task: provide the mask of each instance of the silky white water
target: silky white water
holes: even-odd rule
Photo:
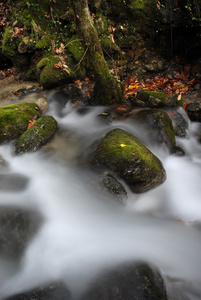
[[[0,206],[19,207],[39,212],[44,219],[37,233],[31,240],[24,252],[19,265],[15,266],[15,262],[9,261],[0,256],[0,299],[21,292],[45,282],[53,280],[63,280],[72,292],[75,298],[79,296],[100,271],[126,261],[136,261],[141,260],[151,263],[159,268],[167,284],[168,292],[171,296],[175,290],[175,299],[186,299],[195,300],[201,298],[201,235],[199,227],[201,220],[201,146],[190,132],[188,139],[179,139],[178,143],[186,150],[186,157],[178,157],[170,156],[165,148],[153,146],[147,139],[147,145],[162,161],[167,174],[167,179],[161,186],[146,193],[138,195],[131,193],[127,187],[128,197],[126,205],[121,205],[110,196],[103,195],[95,189],[93,183],[96,175],[85,168],[78,165],[77,156],[87,150],[89,145],[110,130],[116,127],[120,127],[136,135],[146,142],[146,134],[138,127],[128,122],[115,122],[111,125],[104,125],[99,122],[96,117],[104,108],[92,108],[86,114],[79,114],[67,104],[59,113],[53,102],[47,114],[51,114],[57,119],[60,130],[68,133],[55,138],[56,142],[52,144],[54,150],[53,154],[42,150],[37,152],[18,156],[13,155],[13,144],[0,146],[0,154],[9,164],[9,169],[5,171],[1,169],[0,173],[21,174],[29,177],[29,183],[25,190],[16,192],[0,191]]]

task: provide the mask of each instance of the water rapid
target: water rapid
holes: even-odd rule
[[[197,124],[190,124],[189,137],[185,139],[178,139],[178,143],[186,150],[186,156],[181,157],[170,156],[165,148],[153,146],[142,129],[126,121],[116,121],[109,125],[101,124],[96,116],[103,111],[104,107],[89,108],[83,114],[68,104],[58,108],[58,104],[53,101],[47,114],[53,115],[58,122],[61,133],[56,136],[50,147],[34,153],[14,156],[12,143],[0,146],[0,154],[9,165],[8,170],[0,169],[0,174],[19,174],[29,179],[28,184],[23,190],[13,191],[12,189],[0,190],[0,207],[6,207],[23,208],[40,214],[43,220],[36,234],[31,239],[23,253],[19,264],[15,265],[15,261],[0,256],[0,299],[28,289],[52,280],[62,280],[71,290],[75,298],[79,296],[98,273],[106,268],[111,267],[123,262],[143,260],[157,266],[160,270],[166,282],[169,298],[178,299],[196,300],[201,298],[201,234],[200,230],[201,214],[201,145],[197,141],[192,133]],[[163,163],[167,173],[167,180],[161,186],[146,193],[138,195],[131,193],[127,187],[128,197],[126,204],[122,205],[108,195],[104,195],[94,188],[92,183],[97,175],[78,165],[78,158],[80,153],[84,153],[93,142],[107,132],[116,127],[125,129],[141,138],[154,154],[158,156]]]

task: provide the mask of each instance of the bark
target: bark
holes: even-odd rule
[[[94,73],[95,79],[95,89],[94,87],[95,102],[100,105],[110,105],[116,102],[120,102],[122,98],[122,94],[120,86],[116,79],[110,74],[109,69],[104,57],[103,52],[99,40],[98,34],[91,18],[87,0],[80,0],[78,1],[70,0],[70,5],[74,12],[76,25],[79,33],[84,43],[87,48],[87,54],[89,59],[90,65]]]

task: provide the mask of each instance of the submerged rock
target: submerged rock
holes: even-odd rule
[[[41,116],[41,112],[37,104],[33,103],[19,103],[17,104],[12,104],[0,107],[0,144],[2,143],[18,137],[25,131],[26,131],[28,124],[30,120],[36,119]]]
[[[165,111],[161,109],[146,109],[134,112],[131,116],[132,119],[136,120],[142,124],[148,132],[148,135],[156,142],[160,144],[165,144],[170,151],[173,152],[176,145],[175,136],[175,132],[172,123],[171,119]]]
[[[40,287],[38,287],[21,294],[15,295],[5,299],[3,300],[71,300],[71,295],[69,291],[65,285],[63,283],[59,282],[53,282]]]
[[[0,253],[7,256],[17,258],[21,256],[28,242],[36,232],[39,226],[41,219],[38,214],[28,211],[20,209],[10,208],[4,207],[0,207]]]
[[[0,170],[5,169],[7,169],[9,165],[9,164],[0,154]]]
[[[21,135],[16,144],[16,148],[15,152],[18,154],[21,154],[25,152],[35,151],[38,149],[44,144],[55,134],[57,127],[57,121],[51,116],[46,116],[39,118],[34,124],[34,125]]]
[[[27,187],[29,180],[26,176],[19,174],[15,173],[17,174],[0,174],[0,191],[21,191],[25,189]]]
[[[122,204],[124,204],[126,201],[127,197],[127,193],[125,188],[113,175],[109,174],[105,174],[101,176],[99,176],[98,181],[99,184],[101,188],[101,191],[103,191],[112,195],[116,200]]]
[[[110,132],[102,139],[92,148],[88,157],[88,161],[91,165],[109,169],[115,173],[124,180],[133,192],[139,193],[147,191],[159,185],[164,182],[166,175],[165,171],[159,159],[134,136],[123,130],[119,129],[115,129]]]
[[[109,272],[102,274],[99,280],[93,283],[83,297],[81,297],[81,300],[112,300],[110,299],[119,300],[160,300],[167,300],[167,296],[166,291],[163,280],[159,272],[156,268],[151,267],[145,263],[139,263],[137,264],[125,265],[117,268]]]

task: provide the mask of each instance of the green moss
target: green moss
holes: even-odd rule
[[[123,160],[140,160],[141,163],[145,165],[148,169],[152,169],[156,171],[161,171],[161,165],[157,159],[153,159],[154,157],[151,151],[146,148],[137,138],[130,134],[120,129],[115,129],[107,135],[105,139],[101,142],[98,148],[98,153],[100,161],[101,160],[109,161],[111,159],[117,162]]]
[[[51,45],[51,39],[49,35],[44,35],[41,40],[38,41],[36,45],[35,44],[36,49],[48,49]]]
[[[103,33],[108,31],[108,22],[107,17],[102,14],[98,13],[96,13],[95,22],[95,26],[97,31],[99,35],[103,34]]]
[[[146,106],[145,102],[136,98],[137,97],[130,96],[128,99],[128,100],[132,107],[136,107],[134,106],[141,107],[145,107]]]
[[[147,1],[143,0],[132,0],[130,5],[129,6],[130,8],[134,10],[137,10],[142,9],[140,10],[144,9],[144,8],[147,3]]]
[[[112,42],[112,41],[108,35],[104,34],[100,37],[100,42],[102,47],[106,52],[107,53],[111,54],[116,52],[119,53],[120,53],[120,49],[117,45],[116,43]]]
[[[33,126],[23,133],[18,140],[16,144],[16,153],[21,154],[25,152],[35,151],[39,148],[53,136],[57,128],[57,123],[55,119],[51,116],[45,116],[38,119]]]
[[[50,60],[46,57],[45,57],[41,59],[37,65],[37,72],[40,72],[44,67],[50,63]],[[56,59],[54,63],[58,63],[59,62],[59,58],[57,59]]]
[[[41,113],[39,107],[34,103],[18,103],[0,107],[0,143],[11,140],[12,139],[17,137],[21,134],[27,129],[28,123],[31,119],[36,119],[41,116]]]
[[[166,112],[162,111],[162,110],[160,111],[164,114],[165,113],[165,115],[162,119],[161,117],[161,121],[163,124],[169,138],[170,150],[174,148],[176,146],[175,133],[172,123],[171,119],[169,117]]]
[[[80,40],[78,36],[74,35],[75,36],[72,36],[70,40],[69,40],[67,44],[67,48],[72,54],[75,59],[75,60],[79,62],[83,56],[85,51]]]
[[[158,92],[143,90],[142,90],[137,93],[138,98],[146,103],[148,106],[153,107],[164,106],[166,104],[167,96],[166,94],[162,92]]]
[[[14,56],[17,52],[17,45],[16,38],[12,38],[12,33],[10,32],[12,29],[13,28],[10,27],[6,28],[3,38],[2,51],[5,56],[10,58],[10,57]]]

